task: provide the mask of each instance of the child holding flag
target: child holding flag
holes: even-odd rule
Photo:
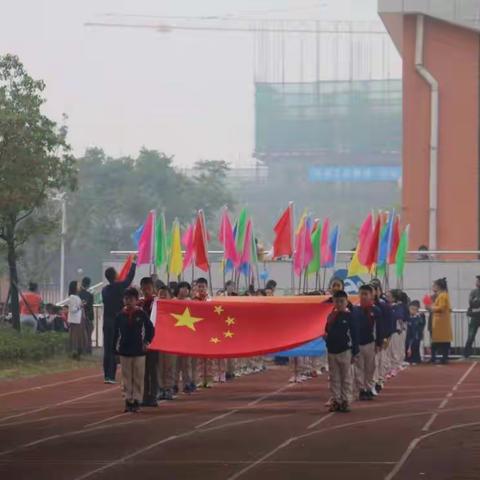
[[[333,299],[334,309],[328,317],[325,329],[325,338],[328,354],[328,360],[330,376],[330,387],[332,398],[328,409],[332,412],[349,412],[352,399],[352,386],[353,380],[352,365],[359,351],[357,327],[353,319],[352,313],[348,309],[348,295],[342,290],[338,290],[333,295]]]
[[[158,355],[158,351],[147,351],[145,362],[145,370],[144,393],[142,406],[151,407],[157,407],[157,402],[158,384],[157,377]],[[151,319],[152,308],[156,298],[155,299],[154,280],[150,277],[143,277],[140,282],[140,286],[143,296],[140,300],[138,305],[146,314]]]

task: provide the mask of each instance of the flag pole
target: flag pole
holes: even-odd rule
[[[295,244],[295,220],[294,213],[295,213],[294,206],[294,202],[290,200],[289,204],[291,223],[291,234],[292,254],[290,259],[291,265],[291,283],[292,295],[295,295],[295,283],[294,266]]]
[[[206,224],[204,212],[201,208],[198,212],[201,216],[202,222],[202,233],[204,241],[205,252],[208,264],[208,270],[209,286],[210,294],[213,298],[213,290],[212,279],[210,263],[208,256],[208,251],[206,233]]]
[[[155,247],[155,242],[156,234],[155,236],[156,228],[156,210],[152,210],[153,221],[152,222],[151,242],[149,271],[150,277],[155,271],[155,261],[154,257]]]

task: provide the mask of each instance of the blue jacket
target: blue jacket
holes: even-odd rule
[[[124,281],[117,281],[109,284],[102,289],[102,299],[104,307],[104,322],[113,322],[115,318],[123,308],[123,295],[125,291],[131,284],[135,276],[136,268],[135,262],[130,269],[129,273]]]
[[[391,306],[385,300],[381,299],[374,304],[380,309],[382,316],[382,329],[383,333],[382,334],[383,338],[390,338],[392,334],[395,331],[393,314]]]
[[[373,342],[378,346],[382,346],[383,342],[382,313],[380,309],[377,306],[373,305],[365,309],[360,306],[353,307],[353,316],[359,335],[359,346],[366,345]]]

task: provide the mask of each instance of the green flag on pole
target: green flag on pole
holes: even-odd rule
[[[167,263],[167,245],[165,217],[163,212],[157,219],[155,229],[155,265],[159,268]]]
[[[396,274],[397,278],[402,277],[404,272],[405,262],[408,250],[409,236],[409,230],[410,226],[407,225],[401,236],[396,255]]]
[[[236,248],[237,252],[243,252],[245,239],[248,216],[246,208],[243,208],[240,213],[239,217],[237,221],[236,236]]]
[[[318,224],[311,236],[311,239],[314,256],[307,268],[307,273],[310,274],[319,272],[321,267],[321,255],[320,251],[321,245],[321,238],[322,226],[319,221]]]

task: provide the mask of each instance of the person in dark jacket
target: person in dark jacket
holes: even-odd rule
[[[328,354],[328,360],[330,379],[330,387],[332,400],[329,406],[330,411],[350,412],[349,406],[352,400],[352,391],[353,383],[352,364],[359,351],[358,338],[357,329],[352,314],[348,309],[348,295],[342,290],[337,290],[333,295],[333,300],[334,308],[328,317],[325,329],[325,338]]]
[[[91,279],[88,277],[84,277],[81,282],[81,287],[79,292],[79,296],[83,303],[85,315],[87,339],[86,353],[92,354],[92,335],[94,328],[94,298],[93,294],[89,290],[91,283]]]
[[[109,284],[102,289],[102,297],[104,309],[103,318],[103,335],[104,353],[103,366],[105,383],[115,384],[116,368],[116,364],[115,353],[113,348],[114,322],[116,317],[123,308],[123,294],[133,281],[136,270],[136,256],[135,256],[130,270],[124,280],[118,282],[118,275],[115,269],[111,267],[106,269],[105,276]]]
[[[353,315],[359,337],[359,352],[355,364],[355,380],[359,395],[359,400],[371,400],[375,397],[372,392],[375,370],[375,355],[382,349],[383,343],[382,317],[380,309],[374,304],[373,288],[369,285],[362,285],[359,289],[359,294],[360,306],[354,307],[353,311]]]
[[[423,337],[426,324],[425,315],[420,312],[420,302],[417,300],[413,300],[409,306],[409,317],[407,321],[407,332],[405,349],[406,359],[409,363],[414,364],[421,363],[420,346]]]
[[[157,370],[159,351],[149,351],[146,353],[145,366],[145,375],[144,390],[142,406],[151,407],[156,407],[157,405],[158,384],[157,377]],[[144,297],[140,299],[138,305],[146,314],[150,319],[153,306],[156,300],[154,287],[154,283],[151,277],[143,277],[140,282],[140,287]]]
[[[124,293],[124,307],[120,313],[116,316],[114,323],[114,331],[113,344],[115,353],[120,356],[123,389],[125,398],[125,411],[137,412],[141,403],[143,396],[145,369],[145,356],[154,335],[154,328],[152,323],[145,312],[137,305],[139,296],[138,291],[134,288],[128,288]]]
[[[480,276],[476,276],[476,288],[470,292],[469,299],[469,306],[467,312],[467,316],[470,317],[469,329],[467,341],[465,347],[464,355],[466,359],[471,356],[472,352],[472,348],[478,329],[480,326]]]

